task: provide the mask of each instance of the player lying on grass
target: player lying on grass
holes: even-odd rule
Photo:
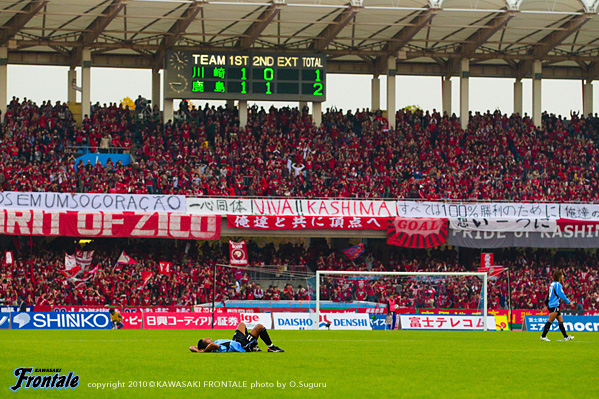
[[[245,323],[241,322],[237,327],[232,340],[226,339],[221,339],[214,341],[208,337],[199,340],[198,345],[189,347],[190,351],[197,353],[210,352],[222,353],[227,352],[258,352],[262,350],[257,345],[257,340],[259,336],[268,347],[268,352],[285,352],[273,344],[268,334],[266,329],[262,324],[258,324],[248,333]]]

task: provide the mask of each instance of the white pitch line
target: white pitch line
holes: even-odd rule
[[[567,341],[557,340],[552,342],[567,343],[565,342],[572,343],[599,343],[599,341],[578,341],[580,340],[572,341]]]
[[[118,339],[116,340],[97,340],[93,339],[91,340],[54,340],[51,342],[133,342],[137,341],[156,342],[168,342],[173,340],[137,340]],[[29,342],[47,342],[49,341],[37,340],[15,340],[13,341],[0,341],[1,342],[10,342],[14,343]]]

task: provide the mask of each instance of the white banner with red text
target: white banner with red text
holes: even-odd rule
[[[186,212],[186,197],[181,195],[149,195],[96,193],[98,194],[76,193],[34,192],[0,192],[0,208],[7,209],[34,210],[59,211],[59,210],[84,211],[161,212]]]
[[[484,325],[483,316],[475,315],[431,315],[414,314],[410,315],[400,315],[400,328],[404,330],[484,330]],[[487,315],[487,328],[492,331],[496,329],[495,317],[491,315]]]
[[[490,219],[557,219],[564,216],[560,216],[560,204],[548,203],[458,203],[403,201],[362,200],[272,199],[207,198],[187,198],[186,207],[188,212],[195,214],[212,215],[227,215],[318,216],[407,217],[440,218],[454,219],[461,218]],[[599,221],[599,205],[578,205],[571,208],[569,214],[587,215]]]
[[[187,211],[194,214],[212,215],[216,214],[223,215],[245,215],[296,216],[327,216],[331,217],[346,216],[379,217],[385,217],[396,216],[395,201],[355,200],[317,200],[295,199],[236,199],[214,198],[187,198]]]
[[[16,235],[91,237],[134,237],[215,240],[220,238],[221,228],[221,215],[205,216],[177,213],[142,212],[58,211],[24,210],[3,209],[0,212],[0,234]]]
[[[281,229],[293,230],[314,229],[333,229],[356,230],[368,229],[371,230],[385,230],[389,218],[379,217],[343,216],[338,217],[322,216],[267,216],[245,215],[227,215],[227,225],[232,228],[249,229],[274,230]]]

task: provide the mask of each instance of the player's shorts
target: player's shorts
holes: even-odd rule
[[[557,316],[560,316],[561,314],[560,309],[559,311],[559,306],[551,308],[548,309],[550,313],[557,312]]]
[[[251,348],[257,344],[257,342],[256,338],[251,335],[250,333],[245,334],[241,331],[240,330],[236,330],[233,337],[233,341],[239,343],[243,349],[247,351],[250,347]]]

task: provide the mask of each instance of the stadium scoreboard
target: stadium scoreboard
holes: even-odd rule
[[[178,99],[258,100],[287,101],[308,101],[321,102],[326,100],[326,56],[321,54],[291,54],[212,52],[171,50],[166,53],[165,66],[165,98]]]

